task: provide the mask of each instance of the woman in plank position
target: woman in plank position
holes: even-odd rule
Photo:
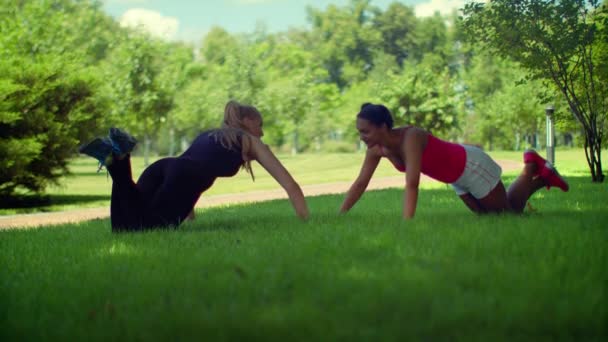
[[[393,121],[390,111],[383,105],[365,103],[357,115],[356,125],[361,139],[368,147],[359,175],[348,191],[339,212],[345,213],[357,202],[365,190],[381,158],[386,158],[400,171],[406,173],[402,218],[409,219],[414,217],[417,205],[421,173],[439,181],[450,184],[466,205],[473,211],[479,214],[505,212],[522,213],[527,202],[531,195],[543,187],[558,187],[563,191],[568,191],[569,186],[550,163],[532,150],[524,151],[524,167],[520,175],[506,191],[501,179],[501,167],[478,147],[453,143],[439,139],[421,128],[410,126],[393,128]]]
[[[260,139],[263,135],[261,115],[255,107],[241,104],[235,101],[229,101],[225,107],[224,120],[221,128],[202,132],[182,155],[160,159],[145,169],[135,184],[132,178],[130,155],[137,141],[127,133],[115,128],[110,129],[109,137],[98,138],[80,148],[80,152],[96,158],[101,166],[105,166],[113,180],[111,200],[111,219],[112,231],[135,231],[170,226],[175,227],[188,218],[192,218],[194,207],[201,194],[212,186],[217,177],[233,177],[242,167],[253,176],[250,162],[255,159],[269,172],[286,191],[298,217],[305,219],[309,214],[306,202],[300,187],[271,151]]]

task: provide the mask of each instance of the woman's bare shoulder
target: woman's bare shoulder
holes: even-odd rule
[[[402,136],[405,140],[406,137],[425,137],[427,136],[431,133],[423,128],[416,126],[404,126],[398,128],[401,130]]]

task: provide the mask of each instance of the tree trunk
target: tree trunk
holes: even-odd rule
[[[491,133],[489,134],[488,135],[488,139],[489,149],[487,150],[492,151],[493,151],[493,134]]]
[[[293,140],[292,151],[292,155],[297,155],[298,151],[298,132],[296,128],[293,133]]]
[[[170,132],[169,151],[169,156],[174,156],[175,154],[175,135],[174,128],[170,128],[169,134]]]
[[[584,146],[586,158],[591,172],[592,178],[592,182],[602,183],[605,177],[602,170],[601,155],[601,141],[597,138],[596,133],[589,129],[589,130],[585,129],[585,142]]]

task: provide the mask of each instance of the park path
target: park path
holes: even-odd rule
[[[9,229],[34,228],[40,226],[49,226],[70,223],[76,223],[89,220],[109,218],[110,211],[109,207],[76,209],[58,212],[15,215],[0,216],[0,230]],[[203,195],[196,204],[196,208],[206,208],[233,204],[250,203],[280,199],[286,199],[287,195],[283,189],[277,189],[207,196]],[[306,197],[330,194],[337,194],[346,192],[352,183],[352,181],[301,186]],[[369,190],[385,189],[404,186],[404,175],[390,177],[372,178],[368,187]],[[497,160],[504,172],[516,170],[522,167],[520,163],[504,160]],[[436,181],[423,175],[421,182],[434,182]]]

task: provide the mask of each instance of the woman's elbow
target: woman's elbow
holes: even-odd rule
[[[292,180],[288,182],[283,186],[285,190],[290,196],[293,194],[302,194],[302,192],[301,188],[298,183],[294,180]]]

